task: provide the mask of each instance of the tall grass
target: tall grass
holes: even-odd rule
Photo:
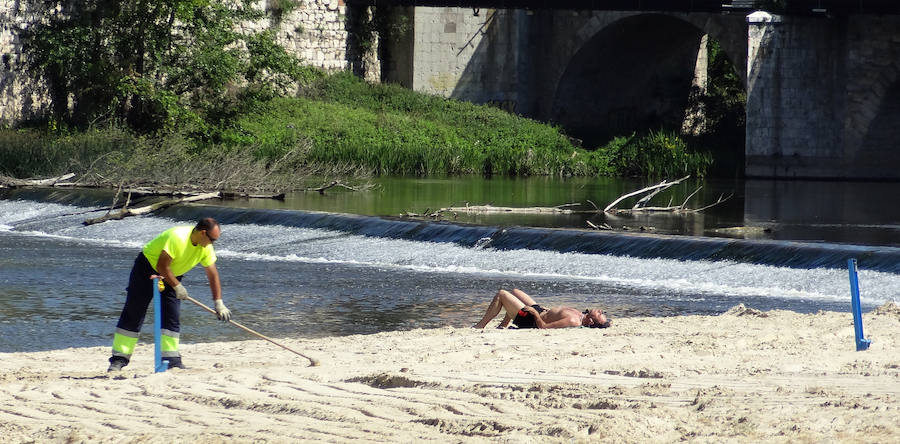
[[[598,149],[598,153],[606,158],[610,167],[622,176],[661,177],[673,177],[687,175],[692,175],[696,177],[704,177],[713,162],[713,158],[710,153],[690,148],[684,138],[674,131],[658,130],[641,135],[633,135],[626,137],[617,137],[606,145]]]
[[[100,130],[95,129],[83,132],[63,133],[55,133],[32,129],[8,129],[0,130],[0,174],[18,177],[54,176],[72,172],[80,175],[90,169],[92,163],[110,153],[128,150],[141,143],[141,139],[127,130],[115,127],[111,127]]]
[[[374,174],[387,175],[473,174],[522,176],[533,175],[608,175],[612,173],[603,157],[574,146],[558,128],[509,114],[498,109],[421,94],[393,85],[369,85],[348,74],[338,74],[323,79],[306,90],[302,97],[277,99],[260,105],[241,117],[223,135],[223,140],[233,148],[238,146],[251,147],[261,156],[277,155],[280,150],[302,137],[309,138],[313,144],[309,160],[324,163],[343,162],[370,169]]]
[[[343,73],[324,77],[306,87],[298,97],[248,100],[227,111],[228,119],[204,126],[203,133],[178,132],[139,137],[129,130],[115,127],[72,133],[42,130],[0,130],[0,173],[21,178],[72,172],[81,175],[91,174],[95,183],[125,181],[123,174],[133,175],[133,182],[149,181],[202,182],[221,187],[226,183],[247,185],[257,176],[281,175],[302,177],[326,171],[330,174],[349,174],[360,171],[380,175],[414,175],[597,176],[626,175],[671,177],[687,174],[702,176],[711,163],[711,156],[691,149],[677,133],[664,131],[615,139],[605,146],[591,152],[575,146],[559,128],[510,114],[495,108],[421,94],[393,85],[370,85],[351,75]],[[249,174],[245,179],[233,174],[222,177],[214,169],[218,167]],[[198,165],[203,174],[191,175],[189,165]],[[235,167],[233,159],[239,159],[250,167]],[[209,183],[204,177],[219,178]]]

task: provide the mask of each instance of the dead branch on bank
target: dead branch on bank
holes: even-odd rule
[[[212,199],[221,197],[219,192],[199,194],[176,199],[163,200],[150,205],[133,209],[127,208],[128,203],[116,213],[109,212],[103,216],[95,218],[88,219],[83,222],[83,225],[90,225],[112,220],[119,220],[127,217],[147,214],[181,203]],[[130,193],[127,200],[130,202]]]

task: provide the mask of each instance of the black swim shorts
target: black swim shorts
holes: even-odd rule
[[[536,322],[533,314],[522,310],[519,310],[516,316],[512,322],[517,328],[537,328]],[[546,309],[537,304],[531,306],[539,313],[546,311]]]

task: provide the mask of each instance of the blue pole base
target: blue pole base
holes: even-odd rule
[[[867,339],[858,339],[856,342],[856,350],[859,351],[863,351],[868,349],[871,343],[871,340]]]
[[[848,267],[850,283],[851,297],[851,308],[853,316],[856,347],[856,351],[863,351],[868,349],[871,341],[864,337],[859,287],[856,263],[856,259],[848,259]]]
[[[160,277],[155,277],[152,279],[154,306],[154,324],[155,360],[155,373],[165,372],[168,368],[168,360],[162,360],[161,339],[161,297],[158,285]]]

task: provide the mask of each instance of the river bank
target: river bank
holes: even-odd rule
[[[284,339],[285,344],[321,360],[321,366],[311,367],[302,359],[263,341],[185,344],[182,349],[188,369],[152,374],[152,345],[140,345],[131,366],[119,374],[106,374],[108,347],[77,348],[44,352],[0,354],[0,394],[15,403],[0,408],[0,442],[290,442],[307,441],[557,442],[799,442],[896,442],[900,437],[900,308],[890,302],[864,315],[865,329],[873,344],[868,351],[854,352],[852,317],[847,313],[825,312],[802,314],[786,311],[763,312],[739,306],[719,316],[640,317],[616,319],[611,329],[515,330],[439,328],[313,339]]]

